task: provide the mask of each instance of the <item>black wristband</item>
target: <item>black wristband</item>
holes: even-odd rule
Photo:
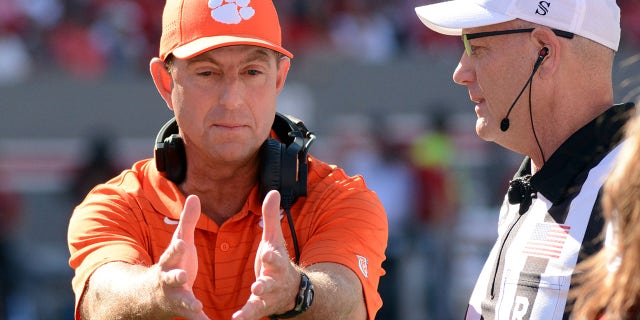
[[[312,283],[308,277],[304,272],[301,272],[301,278],[299,291],[296,297],[296,303],[293,309],[289,311],[282,314],[274,315],[269,316],[272,319],[282,319],[291,318],[299,315],[305,312],[312,305],[314,297],[314,287]]]

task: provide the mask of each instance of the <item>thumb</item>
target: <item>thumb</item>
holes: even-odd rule
[[[262,211],[264,226],[262,237],[262,242],[269,242],[276,246],[281,245],[285,243],[281,227],[280,220],[281,209],[280,208],[280,195],[278,191],[272,190],[266,196],[262,206]]]
[[[191,195],[186,198],[185,205],[181,214],[179,223],[174,234],[174,239],[181,239],[188,244],[194,244],[194,233],[195,227],[198,221],[200,216],[201,208],[200,201],[198,197],[194,195]]]

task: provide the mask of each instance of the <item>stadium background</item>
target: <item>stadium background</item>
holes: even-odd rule
[[[412,227],[399,222],[393,229],[393,254],[397,259],[395,291],[384,292],[398,312],[386,319],[433,319],[460,318],[474,281],[495,234],[496,212],[508,179],[522,158],[476,137],[474,129],[475,116],[465,88],[455,85],[450,78],[462,51],[459,38],[434,35],[419,23],[412,8],[428,1],[408,0],[383,1],[345,0],[341,1],[277,0],[284,32],[284,45],[295,54],[287,84],[279,100],[279,111],[299,116],[320,137],[310,151],[322,159],[339,164],[352,174],[363,174],[384,200],[391,222],[420,221]],[[156,53],[162,4],[156,0],[0,0],[0,154],[0,191],[6,195],[0,207],[0,230],[9,244],[14,269],[0,264],[0,272],[12,279],[13,289],[7,296],[8,319],[71,319],[73,298],[69,283],[73,273],[67,264],[66,227],[68,217],[87,188],[76,181],[94,181],[84,170],[95,155],[102,156],[105,174],[131,166],[135,160],[152,156],[154,138],[160,126],[172,115],[157,93],[147,72],[148,60]],[[448,160],[442,168],[455,184],[453,231],[441,240],[448,242],[449,275],[444,282],[434,280],[444,271],[430,261],[429,234],[437,223],[414,212],[423,195],[406,192],[391,198],[399,190],[417,190],[410,178],[416,167],[430,165],[421,162],[415,151],[421,139],[435,132],[443,120],[450,149],[432,157]],[[614,69],[616,101],[633,100],[638,96],[640,68],[637,55],[640,38],[640,6],[637,1],[617,1],[623,8],[623,38]],[[435,306],[444,301],[444,310]]]

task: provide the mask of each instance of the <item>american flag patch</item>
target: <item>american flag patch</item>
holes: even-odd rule
[[[538,223],[530,238],[527,242],[522,253],[533,256],[537,256],[547,258],[559,258],[566,240],[569,234],[570,226],[552,223]]]

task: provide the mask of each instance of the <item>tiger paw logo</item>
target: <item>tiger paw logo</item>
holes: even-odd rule
[[[244,20],[248,20],[254,16],[255,10],[249,6],[251,0],[209,0],[208,5],[211,10],[211,16],[215,21],[227,24],[238,24]]]

